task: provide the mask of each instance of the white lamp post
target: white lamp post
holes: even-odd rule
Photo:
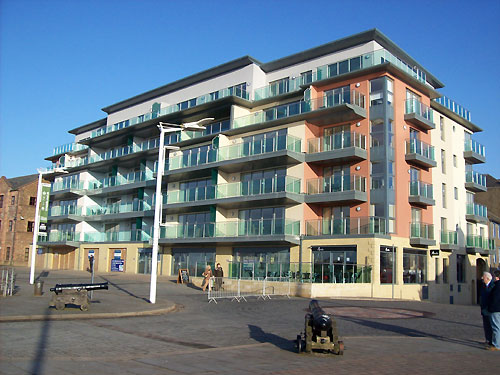
[[[35,216],[35,221],[33,231],[33,241],[31,253],[31,259],[30,280],[30,284],[34,284],[35,263],[37,244],[39,230],[40,218],[39,212],[41,196],[42,184],[42,175],[56,172],[69,173],[62,168],[57,168],[53,170],[48,170],[44,171],[38,168],[39,177],[38,178],[37,195],[36,199]]]
[[[164,171],[164,167],[166,156],[166,150],[179,150],[179,147],[175,146],[164,146],[164,135],[167,133],[186,130],[191,131],[202,131],[206,128],[203,125],[215,119],[213,118],[205,118],[198,121],[182,124],[176,124],[159,122],[158,126],[160,133],[160,139],[156,182],[155,205],[153,236],[152,261],[151,268],[150,299],[149,297],[150,303],[154,304],[156,300],[157,268],[157,262],[159,242],[161,216],[161,209],[163,201],[161,192],[162,178]]]

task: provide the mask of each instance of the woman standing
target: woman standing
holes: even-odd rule
[[[204,277],[203,286],[202,284],[202,289],[204,292],[207,287],[209,287],[210,278],[212,277],[212,273],[211,266],[209,265],[207,265],[204,272],[203,271],[202,276]]]

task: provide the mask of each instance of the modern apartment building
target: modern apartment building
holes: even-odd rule
[[[302,294],[313,296],[365,296],[424,299],[455,303],[470,303],[475,300],[478,274],[488,267],[489,244],[485,208],[474,201],[474,192],[484,190],[483,177],[472,170],[473,163],[485,162],[484,148],[473,140],[473,133],[482,130],[471,122],[470,113],[438,92],[444,84],[378,30],[373,29],[264,64],[248,55],[103,108],[106,117],[71,130],[75,137],[74,143],[56,148],[48,160],[68,173],[49,175],[52,182],[49,235],[40,243],[44,253],[37,256],[37,264],[44,267],[86,269],[88,253],[94,254],[98,271],[150,272],[155,189],[159,139],[158,122],[181,124],[210,117],[216,119],[201,132],[180,131],[169,134],[164,143],[180,148],[169,152],[163,179],[163,199],[158,267],[161,275],[176,275],[179,269],[187,268],[192,275],[200,275],[206,264],[221,263],[226,276],[251,279],[267,277],[290,277],[301,286]]]
[[[488,211],[487,213],[489,222],[489,232],[492,248],[493,249],[490,255],[490,268],[500,268],[500,180],[488,174],[486,177],[486,183],[487,191],[480,192],[476,194],[476,201],[481,204],[487,207]]]
[[[28,175],[7,179],[4,175],[0,179],[0,264],[9,265],[24,266],[28,265],[30,245],[32,244],[36,201],[38,175]]]

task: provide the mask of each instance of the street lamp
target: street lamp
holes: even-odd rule
[[[65,169],[61,168],[56,168],[53,170],[44,170],[38,169],[39,176],[38,178],[37,195],[36,199],[35,216],[35,221],[33,231],[33,242],[31,252],[31,261],[30,280],[30,284],[34,284],[35,262],[38,236],[40,221],[40,217],[39,212],[41,196],[42,184],[42,175],[56,172],[69,173]]]
[[[160,139],[158,159],[158,164],[156,182],[155,205],[153,236],[152,261],[151,268],[150,299],[149,297],[150,303],[154,304],[156,300],[157,268],[157,262],[159,242],[161,215],[162,198],[161,189],[165,160],[167,155],[166,150],[179,150],[180,148],[176,146],[164,145],[164,134],[177,131],[202,131],[205,129],[204,125],[215,119],[213,118],[205,118],[197,121],[181,124],[176,124],[159,122],[158,127],[160,131]]]

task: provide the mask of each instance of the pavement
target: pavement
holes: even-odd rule
[[[158,277],[157,304],[149,304],[149,276],[109,273],[96,275],[95,282],[109,281],[109,290],[96,291],[88,313],[69,307],[62,311],[47,307],[51,297],[49,289],[57,283],[89,282],[91,276],[86,272],[50,270],[39,274],[44,283],[44,294],[40,297],[33,296],[33,286],[28,283],[28,269],[18,269],[17,293],[11,297],[0,297],[0,375],[52,374],[128,374],[137,375],[160,374],[191,374],[196,373],[230,375],[333,373],[337,375],[358,373],[369,374],[464,374],[498,372],[500,353],[485,350],[481,317],[478,306],[451,305],[417,301],[360,299],[320,299],[321,306],[335,317],[340,337],[345,343],[344,355],[321,354],[296,354],[293,341],[304,328],[304,317],[310,299],[277,297],[264,301],[255,298],[239,303],[221,299],[218,304],[208,303],[207,295],[197,287],[177,284],[174,278]]]

